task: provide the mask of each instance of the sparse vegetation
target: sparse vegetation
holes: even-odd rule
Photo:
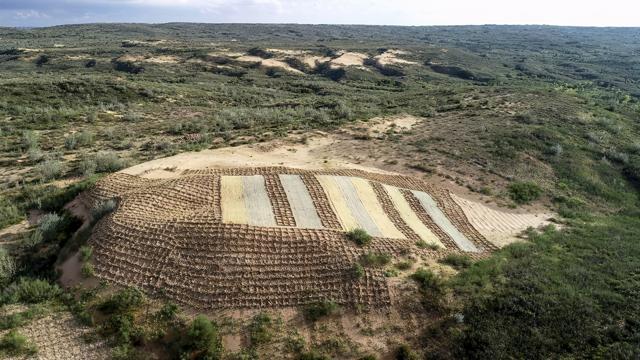
[[[327,300],[318,302],[307,305],[303,308],[303,313],[306,319],[310,321],[314,322],[324,317],[330,316],[338,311],[339,307],[335,302]]]
[[[390,263],[391,259],[391,255],[384,253],[380,253],[368,252],[363,255],[360,259],[360,263],[364,266],[373,267],[382,267]]]
[[[538,199],[542,193],[542,189],[536,184],[532,182],[515,182],[510,184],[508,190],[509,190],[509,194],[512,200],[519,204],[525,204]]]
[[[362,247],[368,245],[371,241],[372,237],[363,229],[354,229],[347,232],[347,238],[358,245]]]

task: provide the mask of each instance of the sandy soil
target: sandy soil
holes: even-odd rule
[[[379,169],[362,166],[335,157],[326,151],[336,142],[341,141],[331,135],[319,132],[305,143],[300,143],[298,139],[285,139],[267,143],[246,145],[194,152],[188,152],[166,158],[158,159],[131,167],[121,172],[132,175],[137,175],[147,178],[170,178],[179,177],[181,170],[248,166],[286,166],[307,169],[329,169],[350,168],[383,173],[390,173]]]
[[[312,69],[315,69],[318,65],[319,64],[327,62],[331,60],[332,59],[328,57],[318,56],[307,55],[300,58],[301,61]]]
[[[354,52],[342,52],[340,56],[330,61],[333,67],[354,66],[358,66],[362,67],[364,64],[364,60],[370,57],[366,54]]]
[[[382,54],[375,56],[374,59],[381,65],[389,65],[404,64],[409,65],[418,64],[415,62],[399,58],[398,55],[408,54],[407,52],[399,50],[388,50]]]

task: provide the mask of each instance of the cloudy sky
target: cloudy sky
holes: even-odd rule
[[[640,26],[640,0],[391,0],[0,0],[0,26],[43,26],[74,23],[111,22],[200,22],[303,23],[359,24],[430,25],[483,24],[536,24],[598,26]]]

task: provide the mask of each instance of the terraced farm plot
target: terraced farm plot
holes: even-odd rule
[[[101,180],[96,187],[78,199],[88,206],[112,197],[118,199],[118,209],[96,224],[91,240],[94,247],[96,273],[98,277],[117,283],[162,292],[172,299],[199,309],[274,307],[296,306],[330,298],[338,303],[385,307],[390,301],[388,285],[382,269],[366,268],[364,277],[352,277],[352,267],[365,252],[376,252],[399,256],[408,252],[435,258],[460,251],[480,258],[496,248],[468,221],[464,211],[449,193],[410,177],[372,173],[359,170],[308,170],[280,167],[254,168],[185,170],[180,177],[169,179],[146,179],[122,173],[114,174]],[[347,239],[346,231],[361,227],[374,238],[366,248],[359,247]],[[440,250],[419,248],[416,243],[421,240],[436,245]]]

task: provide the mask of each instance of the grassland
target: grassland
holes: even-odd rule
[[[455,27],[400,27],[273,25],[125,24],[117,25],[80,25],[35,29],[0,28],[0,228],[51,212],[60,216],[52,225],[31,227],[17,239],[3,236],[0,263],[3,303],[29,302],[64,305],[86,320],[94,317],[104,335],[115,337],[116,355],[130,358],[145,346],[167,346],[175,354],[219,354],[217,327],[202,321],[176,321],[170,308],[157,309],[158,316],[148,314],[137,294],[125,294],[115,300],[131,306],[108,308],[100,304],[110,300],[86,294],[79,298],[25,279],[41,278],[55,283],[54,265],[80,246],[87,234],[71,237],[79,225],[61,207],[103,174],[143,161],[184,151],[266,141],[297,131],[334,130],[347,123],[384,115],[409,114],[424,118],[425,126],[401,136],[387,136],[380,142],[363,137],[362,141],[393,149],[399,169],[419,169],[429,176],[441,177],[514,207],[527,202],[551,207],[559,213],[564,230],[529,234],[530,243],[512,245],[444,280],[422,271],[415,276],[427,315],[438,320],[418,330],[420,336],[407,338],[412,350],[402,347],[402,353],[417,352],[429,358],[547,358],[551,357],[632,358],[640,356],[638,253],[640,164],[640,30],[509,26]],[[320,342],[306,344],[289,333],[291,357],[314,358],[364,355],[347,351],[351,345]],[[294,55],[280,55],[272,49],[307,51],[309,56],[336,57],[341,50],[364,54],[364,65],[346,67],[310,66]],[[280,58],[299,72],[238,59],[234,52],[272,59]],[[416,64],[380,65],[374,58],[388,49],[400,49],[407,53],[398,57]],[[164,329],[164,338],[144,332],[153,328]],[[194,341],[188,334],[207,333],[209,338]],[[245,350],[245,355],[266,347],[264,343]],[[105,314],[116,320],[103,321]]]

